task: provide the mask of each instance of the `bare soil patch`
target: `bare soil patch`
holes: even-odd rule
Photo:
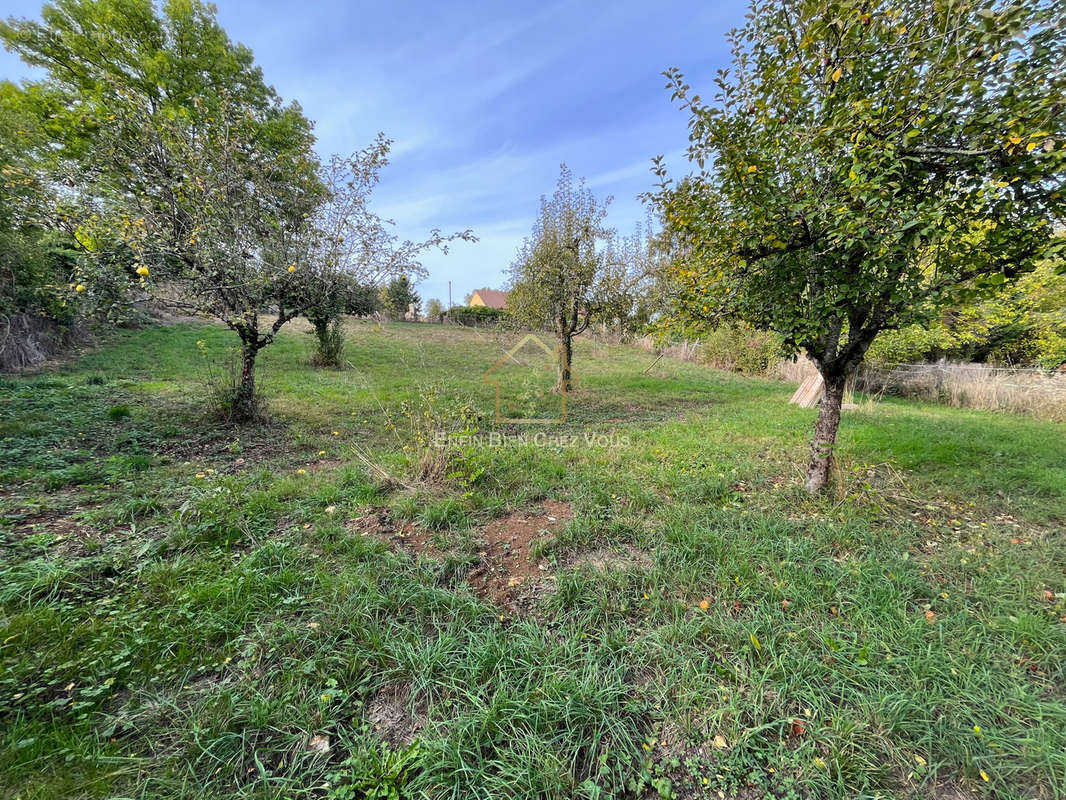
[[[652,566],[653,561],[650,555],[632,545],[627,544],[618,549],[601,548],[577,554],[568,562],[568,566],[590,569],[597,572],[618,571],[634,568],[648,568]]]
[[[410,701],[410,684],[406,680],[386,685],[366,705],[366,719],[380,739],[391,747],[396,749],[409,746],[427,723],[426,709],[418,706],[413,707]]]
[[[532,510],[518,511],[492,521],[476,532],[475,539],[478,543],[477,562],[467,575],[467,581],[475,593],[513,615],[527,615],[538,598],[552,592],[554,588],[547,561],[533,556],[532,547],[538,540],[546,540],[575,517],[571,504],[548,500]],[[363,536],[375,536],[412,553],[440,557],[441,553],[435,544],[433,533],[413,523],[394,520],[389,509],[382,507],[367,507],[361,517],[348,522],[349,529]]]
[[[527,614],[539,597],[549,593],[555,588],[549,582],[548,562],[533,557],[530,546],[539,539],[546,539],[573,519],[574,513],[570,504],[545,500],[536,511],[530,512],[517,511],[505,517],[492,521],[479,532],[483,545],[478,553],[479,562],[468,575],[468,580],[475,593],[514,614]]]
[[[313,474],[323,471],[331,471],[340,468],[345,462],[339,459],[331,458],[320,458],[315,460],[307,462],[303,467],[308,473]]]
[[[363,536],[374,536],[387,542],[396,547],[402,548],[416,554],[423,554],[436,558],[442,555],[433,542],[433,532],[422,527],[413,522],[394,519],[388,507],[368,506],[363,511],[363,515],[346,523],[349,529]]]
[[[59,511],[45,511],[21,521],[10,529],[8,535],[9,541],[14,542],[43,533],[51,534],[54,538],[49,545],[49,551],[52,555],[70,558],[79,558],[91,555],[99,549],[104,542],[104,537],[95,529],[78,523],[67,514]],[[116,534],[126,533],[121,529],[116,529],[109,538],[119,538]],[[0,533],[0,545],[5,537]]]

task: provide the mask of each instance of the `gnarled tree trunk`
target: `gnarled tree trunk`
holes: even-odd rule
[[[823,374],[824,392],[819,409],[806,477],[806,490],[814,495],[821,492],[828,484],[832,462],[833,450],[836,440],[847,376],[842,374],[834,374],[827,376]]]
[[[255,363],[259,347],[257,342],[242,340],[241,355],[241,366],[231,410],[231,415],[234,421],[240,423],[256,421],[260,418],[260,411],[255,386]]]
[[[569,392],[571,388],[572,339],[572,335],[563,333],[560,337],[559,354],[559,360],[557,372],[557,382],[553,390],[557,393]]]

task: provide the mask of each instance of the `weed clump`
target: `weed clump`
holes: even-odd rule
[[[132,412],[129,406],[124,404],[119,404],[109,408],[107,412],[108,419],[116,422],[131,416]]]
[[[403,400],[395,411],[385,411],[385,427],[395,437],[407,459],[410,473],[415,480],[428,483],[450,481],[470,485],[482,475],[481,471],[470,466],[463,454],[470,448],[464,448],[462,441],[479,432],[483,422],[482,414],[476,409],[473,399],[441,387],[426,387],[416,393],[413,400]]]

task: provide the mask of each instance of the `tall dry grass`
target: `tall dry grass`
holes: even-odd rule
[[[869,396],[891,395],[948,405],[955,407],[1018,413],[1056,421],[1066,421],[1066,374],[1048,372],[1038,369],[993,367],[985,364],[943,362],[934,364],[881,365],[863,365],[854,383],[855,390]],[[801,357],[794,361],[782,360],[768,370],[768,377],[798,384],[816,373],[816,367],[808,358]]]
[[[767,377],[787,382],[799,384],[818,374],[816,366],[807,357],[801,356],[796,359],[782,359],[771,365],[767,372]]]
[[[662,353],[666,357],[689,362],[706,363],[702,345],[697,341],[691,341],[671,342],[661,346],[649,335],[635,340],[634,344],[641,349],[650,352]]]
[[[1066,421],[1066,373],[1049,373],[1041,369],[995,367],[984,364],[942,362],[936,364],[864,365],[854,384],[855,390],[870,396],[892,395],[938,403],[957,407],[1018,413],[1055,421]],[[700,342],[673,342],[660,347],[651,336],[636,341],[637,346],[651,352],[661,352],[666,357],[734,370],[739,359],[723,359],[719,352],[711,352]],[[818,372],[810,359],[802,356],[794,360],[778,359],[765,370],[766,377],[798,385]]]
[[[38,314],[20,312],[10,315],[0,315],[0,372],[15,372],[36,367],[64,349],[89,340],[89,332],[84,323],[78,322],[73,325],[64,326]]]
[[[697,341],[660,342],[649,336],[636,340],[636,344],[646,350],[653,351],[672,358],[706,364],[719,369],[753,375],[765,374],[769,367],[776,362],[779,345],[777,338],[769,333],[735,326],[723,327],[707,333],[706,337]]]
[[[956,407],[1013,412],[1058,421],[1066,421],[1066,374],[1050,373],[1037,369],[1001,368],[983,364],[941,362],[933,364],[865,366],[858,377],[858,387],[862,392],[891,394],[945,404]]]

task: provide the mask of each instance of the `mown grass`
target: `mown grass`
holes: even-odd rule
[[[814,412],[786,405],[792,387],[666,360],[630,348],[582,341],[574,362],[579,379],[564,425],[537,427],[552,434],[615,433],[624,446],[423,448],[418,440],[432,424],[493,430],[494,388],[479,379],[512,341],[490,333],[417,325],[352,324],[347,371],[309,367],[309,337],[289,332],[263,353],[262,375],[275,422],[262,429],[234,429],[203,413],[204,374],[232,342],[220,328],[184,325],[115,333],[97,349],[58,369],[0,383],[0,794],[19,797],[960,797],[1058,797],[1066,795],[1066,436],[1058,423],[896,401],[863,404],[844,415],[836,492],[816,501],[804,496],[800,472]],[[530,616],[517,618],[471,593],[464,576],[479,558],[478,528],[488,520],[547,498],[573,503],[576,518],[551,541],[539,543],[555,583]],[[415,557],[344,525],[371,504],[434,530],[440,557]],[[383,742],[369,708],[399,686],[414,740]],[[425,484],[414,477],[425,459],[444,459],[444,479]],[[310,745],[329,736],[328,752]]]

